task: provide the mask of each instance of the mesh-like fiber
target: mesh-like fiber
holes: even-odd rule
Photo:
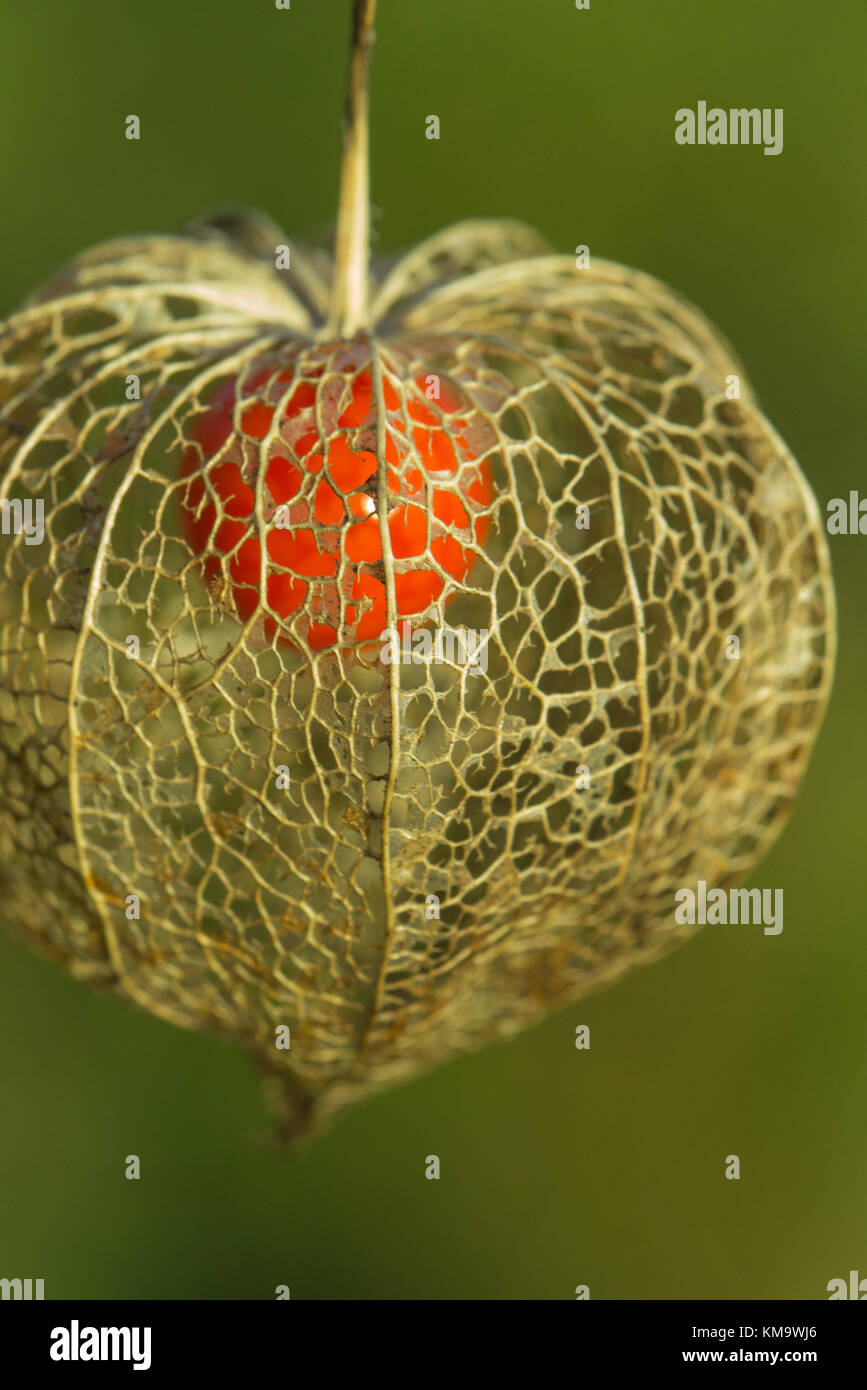
[[[341,345],[323,334],[331,269],[323,253],[293,245],[291,272],[275,270],[268,224],[238,222],[231,237],[201,226],[188,235],[120,241],[86,254],[4,325],[0,339],[0,454],[3,498],[44,499],[43,545],[0,537],[0,883],[6,917],[35,944],[79,976],[133,999],[165,1020],[220,1031],[282,1077],[290,1125],[328,1112],[493,1035],[508,1035],[557,1005],[613,978],[690,933],[674,923],[674,891],[701,878],[719,888],[746,876],[792,802],[826,699],[833,660],[833,593],[816,503],[785,446],[759,411],[730,347],[695,309],[647,276],[596,260],[590,270],[549,253],[533,232],[511,223],[463,223],[383,271],[374,288],[375,333]],[[387,626],[398,627],[397,577],[421,566],[441,587],[414,626],[488,629],[487,672],[446,661],[385,665],[354,638],[369,600],[351,595],[362,575],[384,595]],[[300,471],[306,530],[338,567],[331,580],[292,576],[307,595],[292,611],[268,609],[275,506],[264,479],[275,452],[290,456],[299,432],[314,433],[325,472]],[[380,521],[383,559],[350,559],[345,526],[316,519],[334,440],[368,453],[376,470],[362,490]],[[246,617],[240,616],[232,548],[214,531],[204,553],[183,523],[205,496],[219,524],[229,511],[215,471],[227,459],[242,470],[256,496],[244,527],[261,561]],[[390,553],[388,512],[402,499],[387,484],[421,474],[426,549],[420,559]],[[215,455],[201,433],[216,398],[227,404],[235,428]],[[450,526],[433,511],[435,484],[461,498],[470,524]],[[434,471],[424,440],[460,434],[452,473]],[[364,420],[346,424],[354,382],[366,373],[374,396]],[[315,611],[329,613],[339,640],[317,651],[309,642]],[[433,373],[462,404],[455,410],[420,394]],[[243,423],[256,402],[274,412],[264,438]],[[314,399],[302,416],[284,413],[302,381]],[[463,570],[443,564],[443,538],[463,551]],[[275,1049],[275,1026],[291,1026],[291,1050]],[[126,399],[127,376],[141,378],[141,400]],[[440,422],[418,428],[418,399]],[[726,399],[725,380],[739,376],[741,399]],[[740,638],[740,659],[726,659],[726,638]],[[126,638],[140,638],[140,658],[129,659]],[[576,768],[589,769],[589,786],[576,790]],[[589,528],[576,526],[577,507],[589,507]],[[440,919],[426,912],[429,894],[440,899]],[[129,895],[140,898],[140,919],[126,912]]]

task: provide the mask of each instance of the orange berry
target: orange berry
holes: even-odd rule
[[[227,581],[236,613],[246,622],[261,606],[262,551],[259,525],[254,515],[256,480],[262,465],[262,442],[269,435],[262,502],[266,550],[264,623],[266,639],[289,640],[283,630],[289,621],[314,651],[377,639],[387,625],[386,579],[382,561],[381,494],[376,453],[376,417],[370,368],[355,370],[337,405],[333,376],[323,388],[322,366],[309,366],[285,399],[296,376],[296,365],[276,373],[273,367],[257,371],[246,383],[235,377],[222,382],[205,410],[191,419],[180,472],[186,481],[180,507],[184,536],[202,563],[205,582]],[[478,461],[466,435],[487,445],[492,436],[455,383],[441,377],[438,401],[427,401],[424,376],[402,382],[402,396],[385,377],[387,518],[397,614],[421,619],[451,580],[457,587],[465,580],[488,533],[494,489],[489,459]]]

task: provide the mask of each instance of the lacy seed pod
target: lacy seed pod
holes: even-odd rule
[[[674,891],[701,878],[720,888],[741,881],[773,838],[792,802],[826,702],[833,661],[833,597],[821,519],[792,455],[760,412],[734,352],[698,311],[650,277],[598,260],[581,270],[519,223],[472,221],[444,231],[387,267],[367,266],[366,69],[372,8],[368,0],[357,17],[336,257],[293,241],[289,268],[274,268],[286,236],[265,218],[238,214],[196,224],[179,235],[121,240],[84,254],[4,324],[0,338],[0,456],[5,517],[45,517],[42,543],[23,525],[0,540],[0,880],[8,914],[28,940],[76,974],[180,1025],[216,1031],[247,1049],[275,1081],[289,1132],[459,1051],[508,1034],[684,938],[674,916]]]

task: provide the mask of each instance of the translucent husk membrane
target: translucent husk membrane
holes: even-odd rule
[[[242,218],[175,236],[118,241],[83,256],[4,325],[0,339],[0,496],[44,501],[45,542],[0,537],[0,891],[9,923],[75,974],[180,1025],[217,1031],[249,1050],[274,1080],[290,1132],[459,1051],[512,1032],[674,944],[694,929],[674,925],[674,891],[701,878],[720,888],[742,880],[777,833],[798,785],[827,697],[833,658],[833,598],[821,520],[794,458],[762,415],[730,347],[697,311],[651,278],[599,261],[581,271],[518,224],[473,222],[450,229],[373,275],[371,329],[341,344],[328,326],[331,265],[325,253],[293,242],[291,272],[274,270],[273,246],[286,238],[262,218]],[[291,614],[268,608],[269,534],[275,508],[264,480],[275,447],[287,451],[278,403],[315,360],[317,447],[326,459],[334,438],[374,453],[378,472],[367,488],[383,524],[383,558],[350,562],[338,537],[340,640],[318,651],[308,641],[315,582]],[[214,472],[225,457],[242,457],[257,498],[246,526],[262,554],[260,597],[250,617],[238,615],[225,548],[193,549],[182,521],[195,423],[227,382],[236,384],[231,437],[197,469],[220,520],[227,515]],[[388,626],[399,626],[396,577],[418,563],[438,574],[442,592],[412,624],[489,631],[486,672],[445,660],[387,665],[356,641],[345,610],[356,574],[381,583]],[[433,475],[415,432],[409,398],[431,374],[447,378],[464,402],[466,489],[483,465],[491,484],[483,533],[458,529],[472,562],[461,579],[439,561],[432,543],[451,531],[433,512],[434,486],[462,488],[454,474]],[[388,441],[403,471],[420,470],[428,533],[422,561],[389,553]],[[370,371],[374,398],[360,426],[338,424],[355,372]],[[275,410],[265,438],[246,434],[243,413],[256,401]],[[319,478],[300,469],[314,539],[327,548],[312,502]],[[291,1049],[275,1048],[275,1028],[290,1025]],[[128,376],[140,378],[140,400],[126,399]],[[726,399],[729,376],[740,378],[740,400]],[[728,636],[739,638],[740,659],[726,659]]]

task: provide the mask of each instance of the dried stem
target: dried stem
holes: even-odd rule
[[[369,141],[368,100],[369,70],[374,40],[374,20],[376,0],[353,0],[353,21],[345,114],[334,276],[328,331],[348,338],[367,325],[369,307],[369,169],[368,146]]]

